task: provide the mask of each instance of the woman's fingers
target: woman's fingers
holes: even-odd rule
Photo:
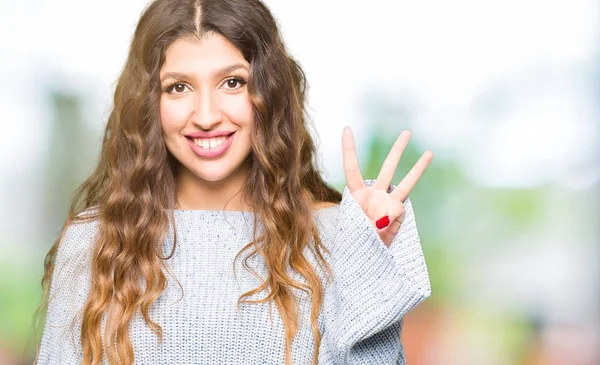
[[[387,191],[387,190],[392,182],[393,177],[400,162],[403,153],[412,135],[411,131],[405,129],[398,137],[393,145],[384,162],[374,185],[375,188],[378,189]]]
[[[427,149],[406,176],[397,186],[390,194],[394,199],[399,200],[403,202],[408,196],[430,163],[434,156],[433,152]]]
[[[343,131],[342,141],[343,163],[344,171],[346,179],[346,184],[351,192],[365,186],[361,173],[355,147],[355,144],[352,132],[349,127],[345,127]]]

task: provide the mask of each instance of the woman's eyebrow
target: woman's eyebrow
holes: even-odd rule
[[[248,67],[241,63],[237,63],[227,66],[223,67],[219,69],[214,73],[214,77],[218,78],[236,70],[242,68],[248,71]],[[167,72],[161,77],[161,82],[163,82],[167,79],[171,78],[181,80],[188,80],[192,78],[188,74],[179,72]]]

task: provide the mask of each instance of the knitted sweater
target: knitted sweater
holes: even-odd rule
[[[241,265],[248,252],[244,251],[236,261],[236,278],[233,272],[233,258],[253,237],[253,212],[206,210],[174,210],[177,243],[175,254],[166,262],[183,289],[167,273],[168,287],[150,308],[150,317],[163,328],[163,342],[148,328],[139,310],[130,324],[130,338],[134,348],[135,364],[284,364],[285,334],[282,320],[275,305],[250,303],[241,305],[238,313],[237,300],[241,294],[259,286],[261,281]],[[405,200],[405,215],[399,231],[389,248],[385,246],[369,219],[345,186],[341,204],[316,210],[313,217],[323,243],[331,252],[324,256],[333,271],[333,281],[327,282],[309,249],[304,254],[321,276],[324,287],[324,297],[317,324],[322,336],[318,361],[319,365],[340,364],[406,364],[400,337],[404,315],[431,294],[430,283],[410,199]],[[40,348],[38,364],[66,365],[79,363],[83,357],[80,342],[81,312],[89,291],[91,256],[94,238],[98,231],[97,221],[69,225],[58,249],[50,290],[50,300]],[[315,344],[310,322],[310,297],[301,291],[293,289],[299,300],[300,325],[291,347],[293,365],[310,364],[315,350]],[[264,280],[268,273],[261,256],[256,254],[247,262]],[[168,256],[173,246],[172,226],[164,241],[164,251]],[[263,290],[248,299],[263,299],[267,292]],[[292,277],[304,283],[303,277],[290,271]],[[258,221],[257,236],[262,232],[262,224]],[[364,180],[368,186],[375,180]]]

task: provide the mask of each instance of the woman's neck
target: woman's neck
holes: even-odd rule
[[[204,180],[195,175],[187,168],[180,166],[176,180],[177,190],[177,209],[206,210],[253,211],[251,206],[242,200],[243,195],[242,188],[248,176],[248,170],[246,166],[242,165],[230,175],[224,179],[217,181],[210,181]]]

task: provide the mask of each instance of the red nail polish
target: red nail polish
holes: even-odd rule
[[[384,216],[375,222],[378,229],[380,229],[384,228],[388,226],[390,222],[389,217],[388,215]]]

